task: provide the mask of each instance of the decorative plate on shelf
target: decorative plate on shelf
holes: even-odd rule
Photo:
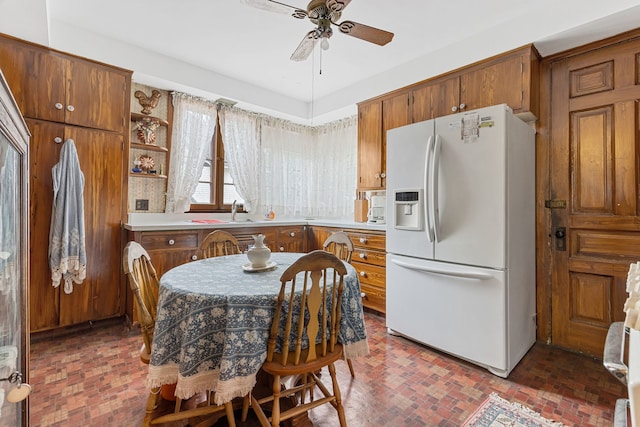
[[[148,171],[154,169],[155,163],[151,156],[145,155],[141,155],[140,158],[140,168],[144,171]]]

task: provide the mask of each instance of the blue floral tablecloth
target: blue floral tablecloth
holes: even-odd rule
[[[273,316],[282,273],[304,253],[273,253],[270,259],[278,264],[274,270],[248,273],[241,267],[249,262],[245,254],[213,258],[192,262],[176,267],[163,275],[160,282],[157,316],[147,383],[149,387],[177,383],[175,396],[185,399],[205,390],[215,390],[215,403],[220,404],[245,395],[252,389],[256,381],[256,375],[266,357],[268,335]],[[354,267],[346,263],[348,272],[344,286],[339,341],[343,344],[345,358],[353,358],[369,354],[359,281]]]

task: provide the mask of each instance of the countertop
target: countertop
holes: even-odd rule
[[[127,222],[123,226],[126,230],[137,231],[147,231],[180,230],[222,228],[257,227],[283,226],[294,225],[306,225],[356,229],[382,231],[386,231],[386,224],[378,224],[360,223],[347,218],[277,218],[273,220],[254,219],[245,214],[238,214],[237,220],[232,222],[229,214],[202,214],[194,213],[176,214],[154,213],[130,213]]]

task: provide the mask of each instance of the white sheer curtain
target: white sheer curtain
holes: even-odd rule
[[[206,156],[210,152],[217,118],[216,106],[213,102],[178,92],[172,92],[172,96],[174,109],[172,138],[171,145],[170,168],[168,176],[167,195],[165,213],[180,213],[187,212],[190,208],[190,197],[194,192],[201,174]]]
[[[261,141],[262,151],[260,187],[261,198],[258,212],[266,211],[272,208],[278,216],[299,216],[310,217],[325,216],[338,217],[353,216],[353,201],[356,187],[357,121],[355,117],[316,127],[302,126],[280,119],[264,116],[261,122]]]
[[[219,113],[222,136],[226,161],[237,192],[244,199],[244,210],[251,213],[259,203],[260,185],[260,160],[261,156],[260,143],[260,114],[249,112],[239,109],[222,106]]]

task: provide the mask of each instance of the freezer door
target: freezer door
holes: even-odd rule
[[[506,267],[505,254],[506,216],[505,198],[506,190],[506,130],[505,126],[506,106],[500,105],[470,112],[443,117],[436,120],[435,131],[438,139],[433,166],[434,174],[430,181],[434,188],[428,188],[435,211],[436,233],[435,260],[501,269]]]
[[[430,120],[392,129],[387,132],[387,158],[386,197],[387,218],[386,247],[389,252],[425,258],[433,258],[433,240],[429,235],[430,224],[428,222],[427,206],[425,202],[429,197],[426,191],[428,147],[434,141],[434,121]],[[399,206],[396,202],[396,192],[403,191],[419,193],[422,203],[418,206],[412,206],[410,211],[405,209],[405,205]],[[410,229],[403,227],[398,228],[395,224],[407,224],[397,215],[416,214],[415,209],[419,209],[420,221],[420,226]]]
[[[442,263],[387,254],[387,295],[386,318],[389,329],[422,343],[491,369],[495,374],[506,377],[512,367],[508,366],[506,311],[506,295],[505,272],[501,271]]]

